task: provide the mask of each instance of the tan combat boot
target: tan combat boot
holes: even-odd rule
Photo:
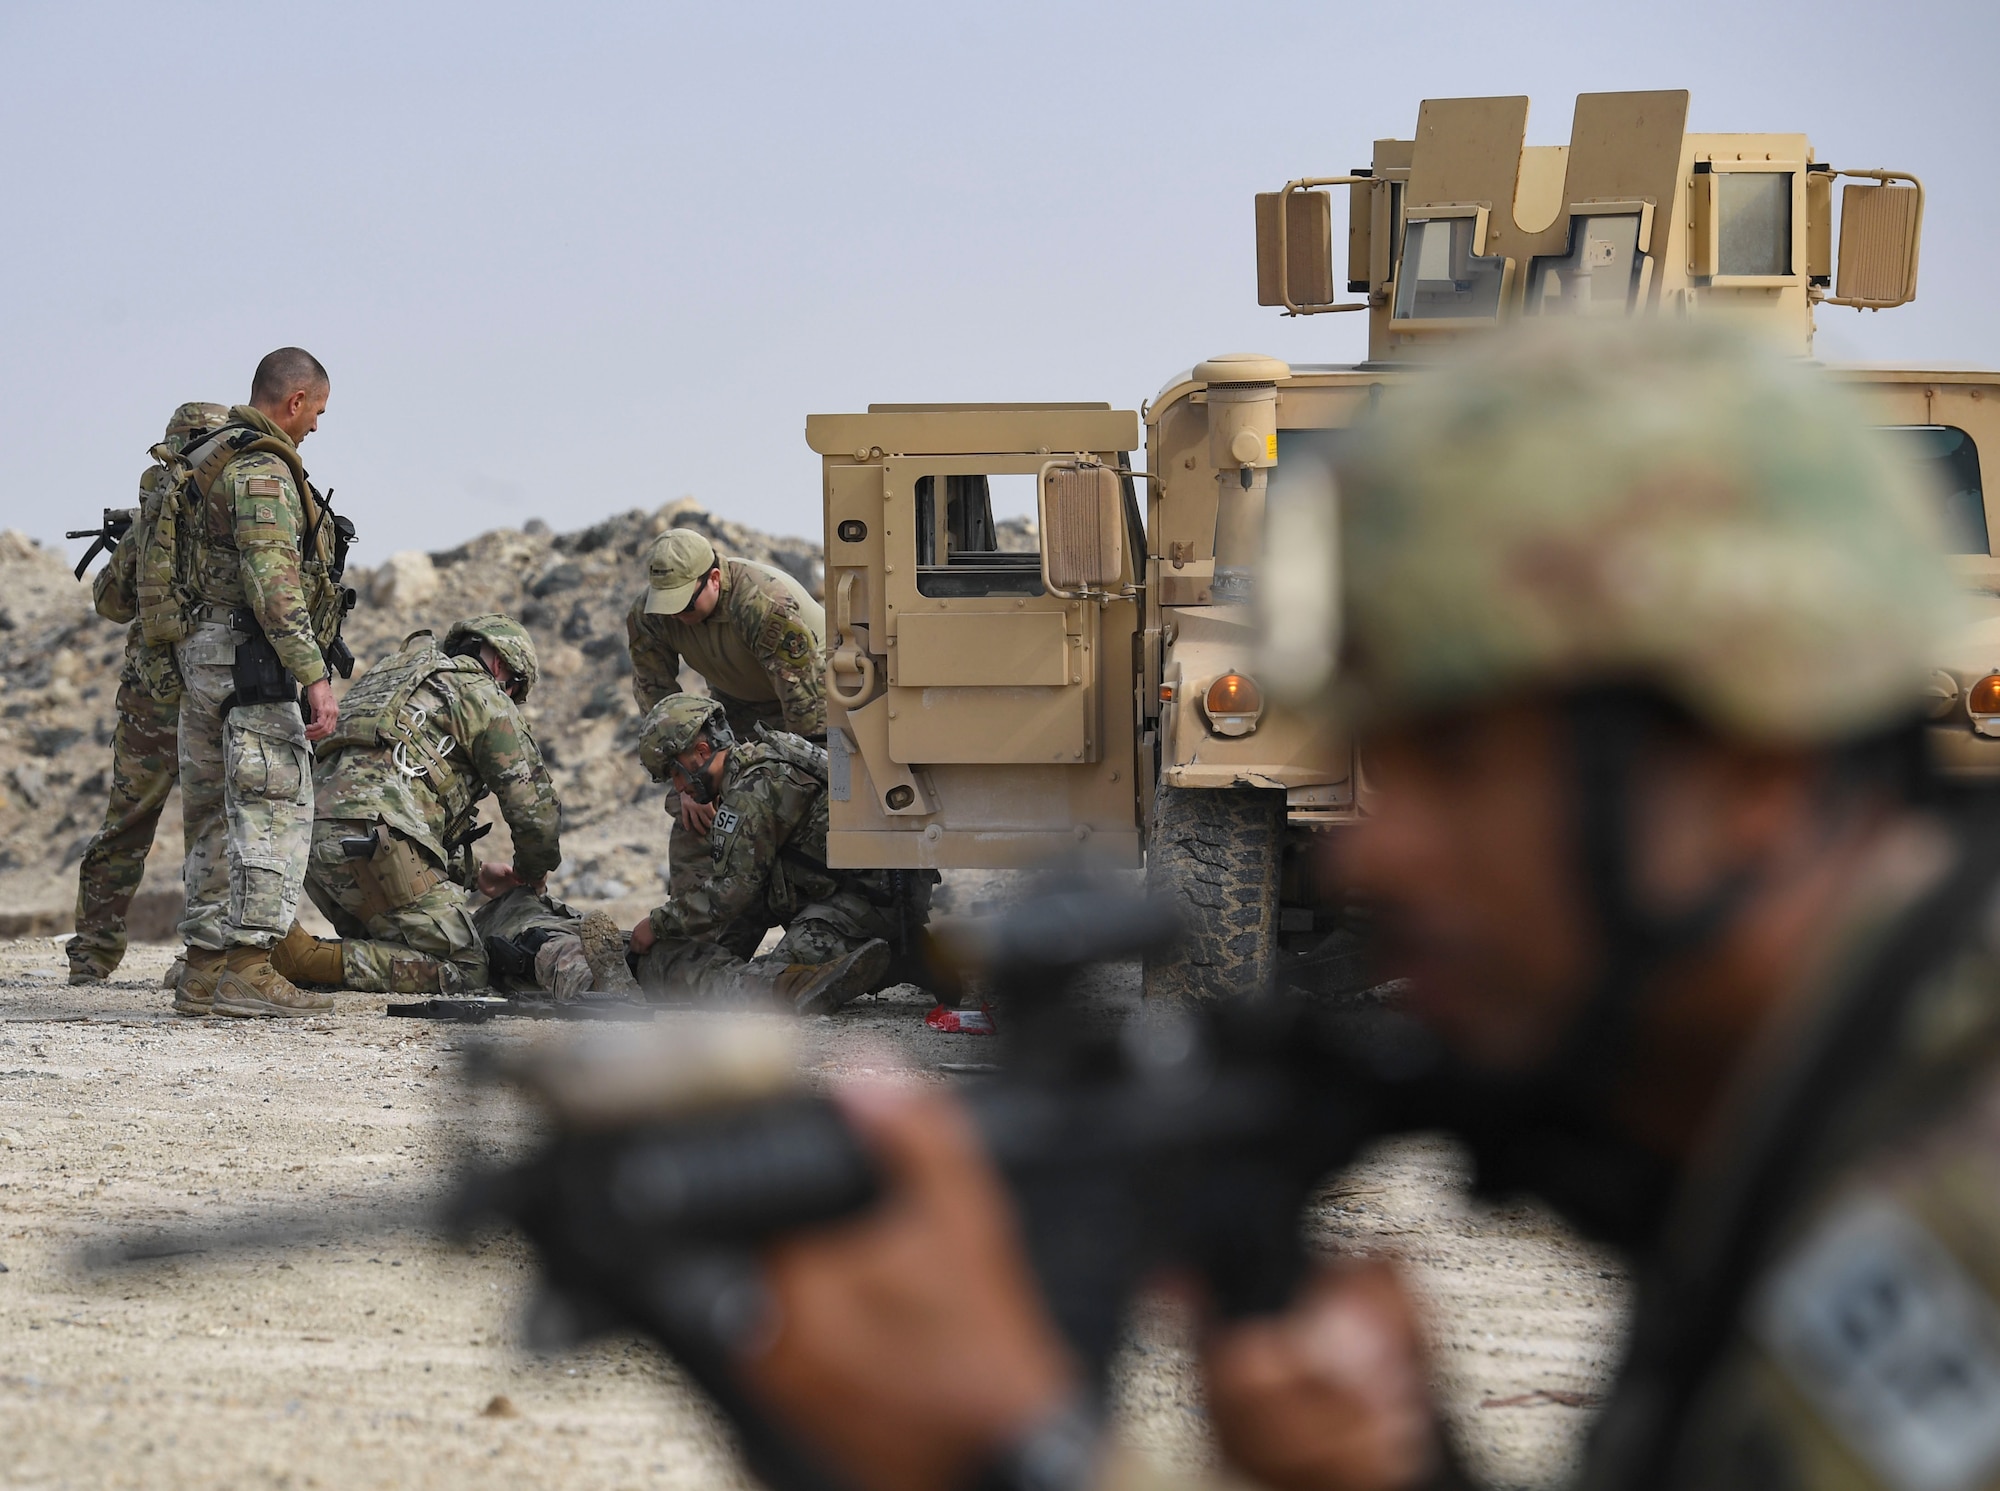
[[[637,984],[626,959],[630,934],[602,910],[586,913],[579,928],[579,934],[591,975],[591,988],[600,992],[635,989]]]
[[[229,948],[214,986],[214,1013],[237,1018],[276,1017],[299,1017],[331,1011],[335,1003],[331,994],[301,991],[272,966],[269,948],[238,946]]]
[[[172,1006],[176,1013],[191,1017],[203,1017],[212,1013],[217,980],[224,966],[225,956],[223,952],[188,946],[183,956],[175,965],[179,972],[178,979],[169,984],[175,995]]]
[[[309,985],[332,989],[343,987],[342,943],[337,940],[320,939],[307,932],[295,921],[284,937],[269,949],[271,967],[295,985]]]
[[[790,999],[797,1013],[804,1015],[828,1014],[879,986],[891,962],[891,950],[885,941],[874,938],[835,962],[817,965],[789,965],[777,974],[772,984],[781,995]]]

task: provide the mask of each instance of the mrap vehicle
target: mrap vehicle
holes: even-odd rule
[[[1245,353],[1213,357],[1174,377],[1139,411],[1081,404],[889,404],[808,419],[807,442],[822,457],[829,645],[832,863],[852,867],[1146,866],[1149,885],[1180,900],[1190,927],[1184,946],[1147,966],[1149,997],[1215,998],[1280,975],[1312,984],[1345,956],[1337,889],[1320,883],[1313,843],[1368,810],[1366,770],[1339,729],[1289,711],[1259,681],[1256,571],[1268,515],[1336,502],[1326,469],[1346,429],[1451,341],[1530,316],[1721,316],[1758,327],[1802,357],[1810,357],[1817,306],[1887,309],[1915,298],[1924,191],[1910,173],[1821,164],[1803,134],[1688,134],[1685,91],[1581,95],[1567,146],[1526,147],[1526,97],[1425,100],[1413,138],[1376,140],[1368,167],[1289,183],[1256,199],[1258,301],[1290,315],[1366,314],[1370,356],[1360,364],[1299,366]],[[1933,741],[1942,767],[1959,776],[2000,776],[2000,586],[1979,452],[2000,450],[2000,374],[1872,367],[1846,369],[1910,459],[1930,470],[1967,586],[1982,594],[1984,620],[1935,674]],[[1029,549],[1004,545],[994,501],[1010,492],[1038,518]],[[1344,273],[1336,285],[1334,203],[1345,196]],[[1286,598],[1326,617],[1336,596]]]

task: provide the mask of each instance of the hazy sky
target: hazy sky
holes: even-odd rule
[[[1998,6],[1972,3],[1596,4],[711,5],[342,3],[305,6],[0,1],[0,523],[49,539],[130,498],[146,449],[181,399],[242,400],[258,356],[285,342],[313,349],[333,372],[332,407],[304,457],[361,528],[360,563],[540,515],[560,529],[685,494],[766,529],[818,534],[818,463],[802,442],[805,415],[887,400],[1099,399],[1134,408],[1177,370],[1218,351],[1257,350],[1303,362],[1361,356],[1361,317],[1282,318],[1255,305],[1251,194],[1366,163],[1372,138],[1410,134],[1423,96],[1529,93],[1529,143],[1565,143],[1577,91],[1688,87],[1694,130],[1805,130],[1823,161],[1916,170],[1929,187],[1920,301],[1892,313],[1820,312],[1822,356],[2000,363]]]

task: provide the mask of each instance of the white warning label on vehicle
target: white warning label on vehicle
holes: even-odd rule
[[[1878,1196],[1840,1208],[1767,1281],[1752,1317],[1755,1334],[1833,1431],[1898,1491],[1972,1491],[2000,1468],[2000,1310],[1933,1235],[1903,1208]]]

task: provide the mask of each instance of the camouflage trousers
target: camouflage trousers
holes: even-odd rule
[[[761,1008],[771,1004],[776,980],[789,966],[821,964],[837,960],[884,933],[849,906],[816,904],[798,913],[772,950],[757,956],[754,951],[769,928],[753,919],[730,924],[717,939],[662,939],[636,960],[634,971],[642,989],[651,997],[684,1000],[716,1008]]]
[[[376,825],[350,820],[322,820],[313,824],[306,889],[315,905],[327,916],[342,940],[342,974],[345,987],[358,991],[405,994],[456,993],[488,986],[487,957],[469,905],[469,893],[431,865],[421,848],[391,829],[387,846],[369,860],[350,859],[341,840],[371,835]]]
[[[219,951],[238,944],[267,947],[291,927],[303,885],[312,816],[311,756],[299,707],[293,702],[233,707],[225,717],[222,706],[234,689],[231,666],[214,658],[228,655],[229,627],[209,622],[177,647],[184,685],[178,728],[179,773],[185,827],[186,859],[183,876],[188,904],[179,929],[187,946]]]
[[[121,963],[127,944],[125,917],[141,880],[162,810],[178,776],[178,701],[161,705],[138,683],[127,680],[117,690],[109,800],[101,829],[89,841],[80,864],[74,936],[66,948],[71,971],[96,978],[109,977]]]
[[[507,993],[548,992],[565,1001],[592,990],[593,977],[580,931],[582,920],[572,909],[526,887],[516,887],[480,907],[474,914],[474,926],[481,939],[500,938],[534,946],[532,980],[504,975],[496,969],[491,970],[493,986]]]

